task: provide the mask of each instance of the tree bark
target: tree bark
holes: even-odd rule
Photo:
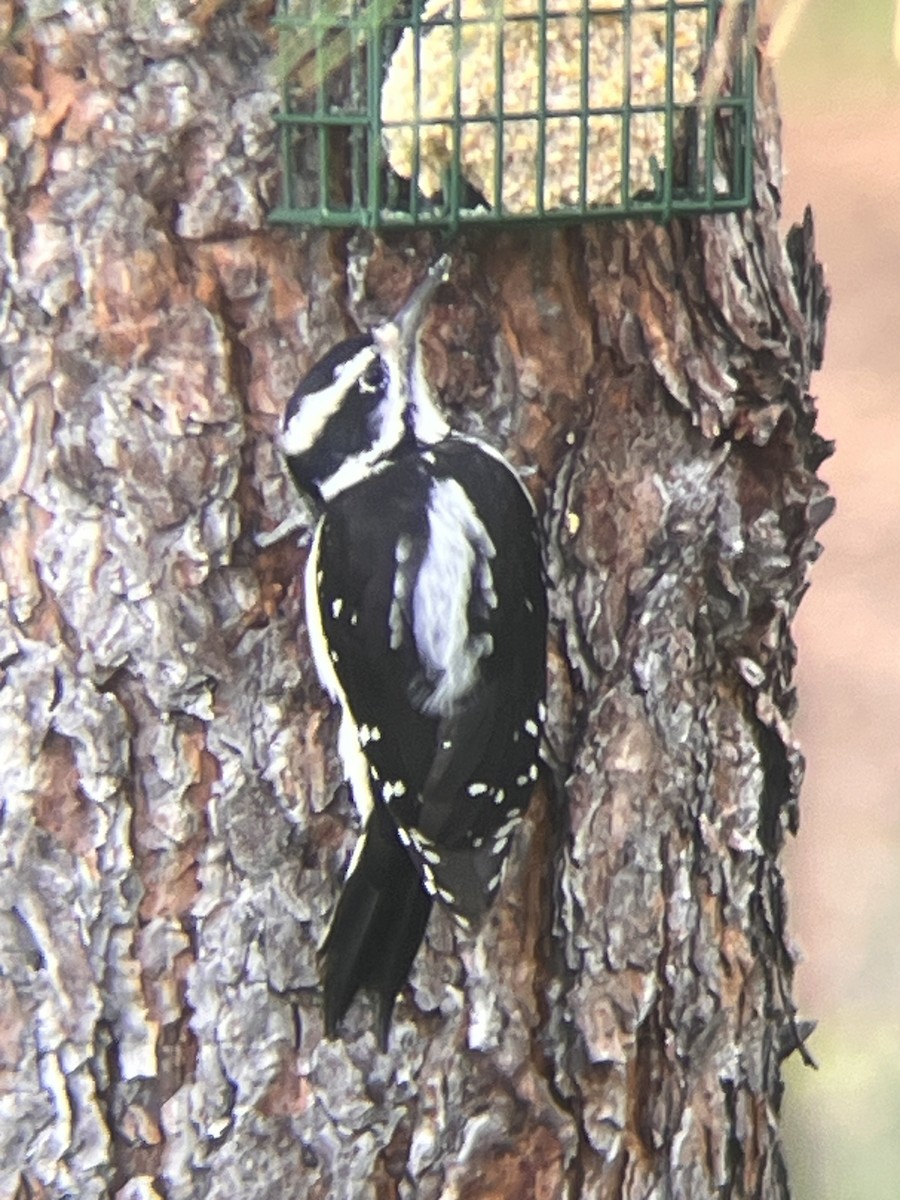
[[[809,375],[820,363],[827,302],[808,221],[781,240],[779,126],[770,70],[760,65],[754,209],[742,215],[461,237],[427,331],[430,370],[456,426],[483,434],[523,467],[544,515],[552,611],[548,766],[486,928],[468,940],[437,912],[395,1017],[389,1053],[378,1053],[368,1001],[351,1010],[343,1041],[323,1041],[315,959],[357,831],[335,761],[336,723],[311,671],[299,586],[309,538],[260,549],[254,538],[299,508],[272,443],[282,408],[297,379],[335,340],[395,310],[437,248],[431,234],[386,238],[272,230],[264,221],[277,189],[274,52],[268,3],[1,0],[0,264],[2,579],[0,622],[0,1197],[519,1198],[788,1197],[778,1126],[782,1059],[799,1046],[778,852],[795,823],[803,761],[791,734],[794,616],[830,503],[815,471],[828,448],[816,433]]]

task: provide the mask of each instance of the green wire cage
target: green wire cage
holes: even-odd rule
[[[751,0],[609,0],[593,6],[589,0],[411,0],[391,5],[385,0],[279,0],[283,199],[271,216],[276,221],[334,227],[413,228],[641,216],[657,217],[739,210],[751,203],[754,78]]]

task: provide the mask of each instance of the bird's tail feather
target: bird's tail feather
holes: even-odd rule
[[[433,900],[424,889],[418,872],[398,838],[392,819],[380,805],[376,805],[366,826],[364,844],[345,883],[328,933],[321,950],[326,1034],[331,1038],[360,988],[370,989],[379,997],[379,1043],[385,1048],[396,996],[405,981],[425,931]]]

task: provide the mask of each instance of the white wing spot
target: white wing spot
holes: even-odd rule
[[[475,782],[469,785],[467,789],[469,795],[474,797],[475,796],[482,795],[489,791],[487,783]]]
[[[397,831],[398,838],[405,847],[410,847],[410,838],[408,833],[402,826],[398,826]]]
[[[439,865],[441,861],[441,856],[437,851],[423,847],[422,852],[422,856],[430,865]]]
[[[339,661],[339,655],[337,651],[333,649],[330,652],[331,661],[336,665]]]
[[[488,890],[493,891],[499,886],[502,876],[502,866],[501,868],[488,883]]]
[[[382,795],[385,802],[388,803],[394,798],[403,796],[407,790],[402,780],[393,782],[384,782],[382,789]]]
[[[545,704],[542,701],[537,704],[537,712],[538,720],[542,723],[546,720],[547,714],[547,709]]]
[[[533,782],[537,780],[539,772],[538,769],[537,764],[532,764],[529,769],[528,774],[529,779]]]
[[[524,725],[525,732],[535,739],[539,734],[539,727],[532,719],[527,719]]]
[[[530,613],[534,613],[534,608],[533,603],[526,597],[524,601],[524,605],[526,609]]]
[[[510,834],[520,822],[520,816],[517,812],[515,815],[511,815],[507,820],[495,833],[495,838],[499,840],[501,838],[507,841]]]
[[[497,790],[496,794],[494,796],[494,804],[501,805],[505,799],[505,790],[501,788]]]
[[[360,746],[364,748],[371,742],[378,742],[381,738],[381,730],[376,726],[370,727],[364,724],[359,727],[358,735]]]
[[[351,614],[349,620],[350,626],[356,627],[358,623],[359,617],[358,611]]]
[[[437,894],[446,904],[451,905],[454,903],[454,895],[445,889],[442,888],[438,890]]]
[[[526,786],[529,781],[529,775],[523,774],[517,776],[515,781],[517,786],[522,787]]]
[[[480,836],[472,838],[472,846],[476,849],[481,848],[484,842],[484,838]]]
[[[342,610],[343,604],[342,598],[338,597],[331,602],[331,610],[332,616],[335,620],[339,618]]]
[[[492,853],[497,854],[505,850],[509,840],[509,835],[496,837],[492,849]]]
[[[452,739],[444,739],[441,743],[441,748],[445,750],[451,749],[452,745]]]

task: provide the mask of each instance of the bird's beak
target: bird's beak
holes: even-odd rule
[[[428,305],[439,285],[448,278],[451,264],[450,254],[444,254],[432,265],[426,275],[387,327],[382,327],[386,331],[392,327],[392,332],[399,345],[410,351],[413,347]]]

